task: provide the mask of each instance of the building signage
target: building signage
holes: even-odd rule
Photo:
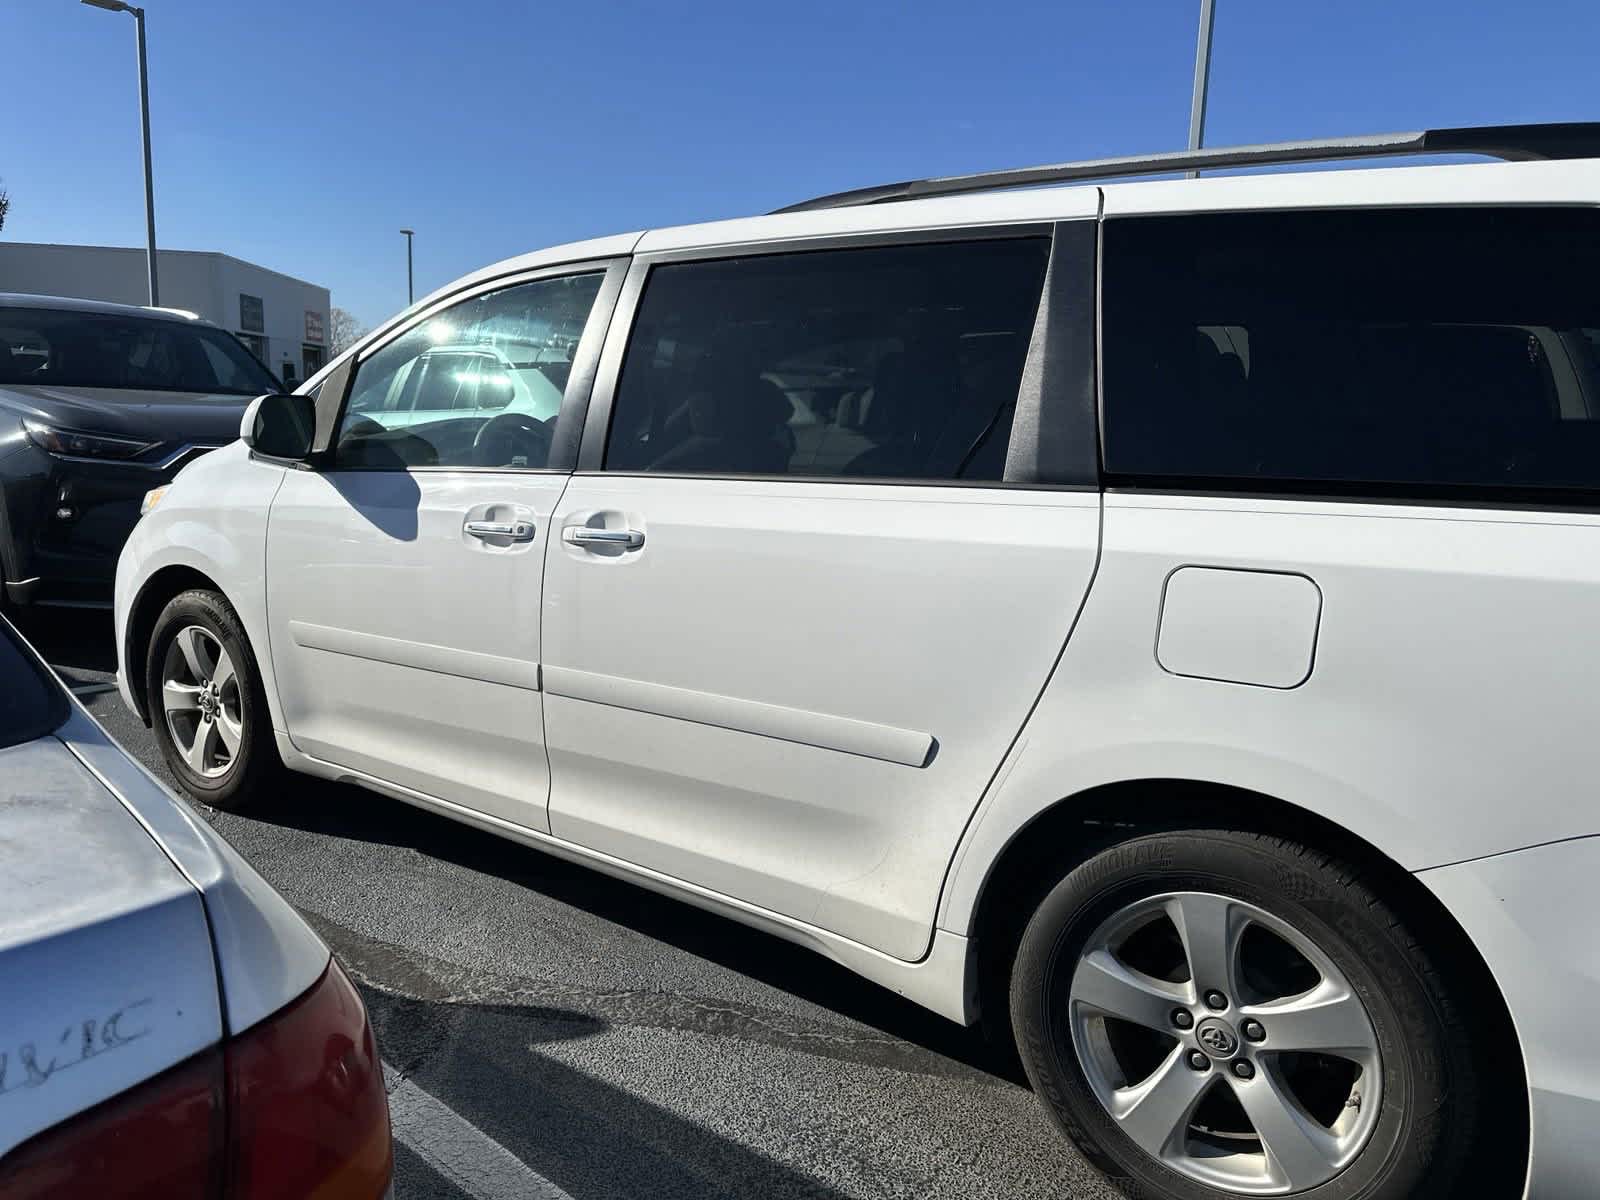
[[[241,293],[239,299],[240,315],[239,324],[240,330],[252,332],[264,332],[264,304],[262,298]]]
[[[315,343],[323,343],[325,325],[323,315],[319,312],[311,310],[305,310],[305,341]]]

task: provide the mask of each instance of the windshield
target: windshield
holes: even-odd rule
[[[0,384],[131,389],[252,396],[281,390],[277,380],[230,334],[208,326],[158,318],[38,308],[0,308]]]
[[[67,708],[61,688],[47,674],[37,660],[18,643],[16,632],[0,617],[0,748],[35,739],[55,730],[67,717]]]

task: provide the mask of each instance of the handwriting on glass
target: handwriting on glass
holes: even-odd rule
[[[150,997],[124,1005],[103,1017],[89,1017],[68,1024],[54,1041],[29,1041],[0,1052],[0,1094],[42,1086],[60,1072],[122,1047],[148,1034],[150,1029],[142,1024],[137,1010],[153,1002]]]

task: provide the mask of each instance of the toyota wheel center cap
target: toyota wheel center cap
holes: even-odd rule
[[[1202,1022],[1196,1027],[1195,1036],[1201,1048],[1214,1059],[1226,1059],[1232,1057],[1239,1049],[1240,1039],[1228,1023],[1218,1018],[1211,1018]]]

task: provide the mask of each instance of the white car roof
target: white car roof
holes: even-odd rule
[[[551,265],[642,253],[867,233],[1087,218],[1104,211],[1105,215],[1230,210],[1372,206],[1578,204],[1600,204],[1600,159],[1582,159],[1256,173],[1033,188],[754,216],[656,229],[559,245],[507,259],[464,276],[424,300],[423,304],[483,280]]]
[[[1066,220],[1106,216],[1285,209],[1491,205],[1600,205],[1600,157],[1353,169],[1340,167],[1111,182],[1025,188],[768,214],[626,233],[552,246],[496,262],[454,280],[380,326],[380,333],[437,301],[482,282],[546,267],[647,253],[929,229]]]
[[[1104,185],[1105,215],[1318,208],[1495,205],[1594,205],[1600,202],[1600,159],[1584,159],[1302,171],[1206,177],[1195,180],[1152,180]]]

